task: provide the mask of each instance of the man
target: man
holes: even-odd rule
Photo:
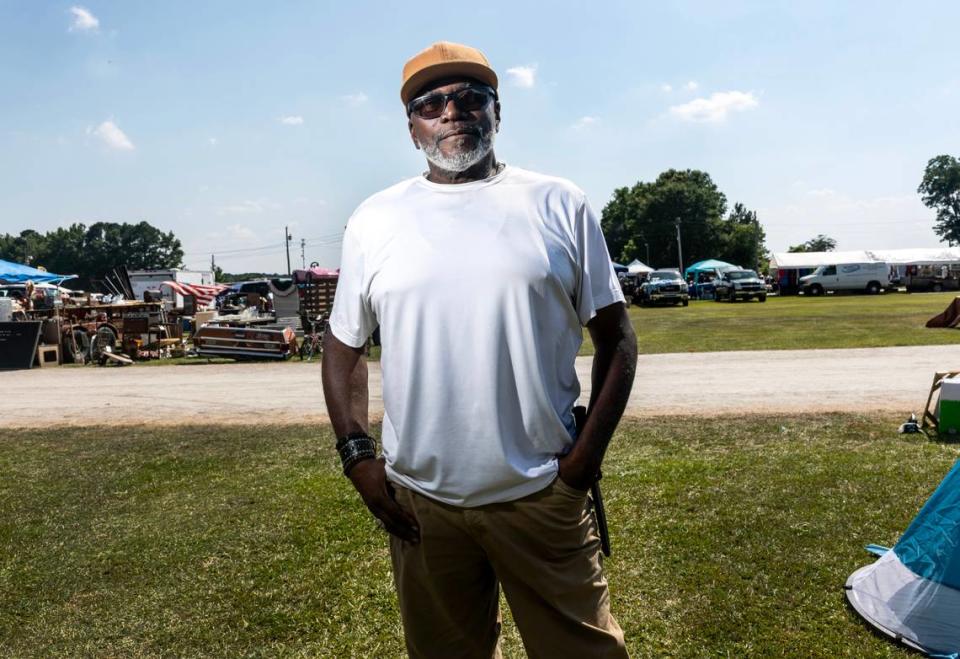
[[[626,657],[622,632],[610,612],[608,589],[600,563],[600,541],[587,492],[597,477],[606,447],[626,404],[636,368],[636,341],[599,225],[582,192],[571,183],[505,165],[497,160],[492,146],[501,121],[496,76],[483,54],[473,48],[441,41],[415,56],[404,67],[401,95],[413,144],[425,153],[429,171],[370,197],[353,214],[345,231],[340,279],[324,347],[323,380],[325,397],[345,472],[369,509],[387,531],[408,652],[413,657],[499,657],[498,588],[502,587],[530,657]],[[380,329],[384,413],[380,459],[368,434],[365,342],[377,325]],[[595,344],[590,405],[586,421],[578,430],[572,411],[580,391],[574,367],[584,324]]]

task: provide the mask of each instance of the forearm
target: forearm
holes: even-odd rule
[[[594,473],[599,470],[608,445],[627,405],[635,376],[637,357],[636,338],[631,328],[627,327],[614,341],[597,344],[592,369],[592,388],[586,424],[581,429],[570,456],[572,460],[580,464],[586,473]]]
[[[367,432],[369,403],[368,394],[368,372],[362,349],[355,349],[340,342],[329,331],[324,340],[324,351],[322,365],[322,381],[324,398],[331,423],[338,438],[354,432]]]

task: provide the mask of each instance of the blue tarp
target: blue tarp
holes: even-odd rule
[[[36,283],[59,282],[77,277],[74,275],[61,275],[40,270],[28,266],[1,260],[0,261],[0,282],[13,283],[22,283],[28,281],[32,281]]]
[[[713,259],[709,259],[695,263],[684,270],[684,277],[686,278],[693,274],[706,271],[712,271],[716,270],[723,271],[729,269],[733,269],[739,267],[729,263]]]

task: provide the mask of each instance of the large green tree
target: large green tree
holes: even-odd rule
[[[705,171],[671,169],[661,173],[654,182],[639,182],[631,187],[617,188],[602,212],[601,222],[612,258],[625,263],[637,258],[655,267],[675,267],[679,264],[677,228],[679,224],[684,266],[709,258],[717,258],[748,267],[755,267],[762,257],[765,236],[756,214],[739,203],[726,219],[727,199]]]
[[[922,181],[918,189],[924,204],[930,208],[935,210],[937,214],[934,231],[951,246],[960,244],[960,161],[955,156],[941,155],[931,159],[927,164]]]
[[[789,247],[788,252],[794,253],[807,252],[826,252],[835,250],[837,244],[835,240],[823,234],[818,234],[817,236],[803,243]]]
[[[723,226],[723,241],[717,253],[720,260],[750,268],[763,268],[764,262],[768,260],[765,242],[765,232],[758,219],[756,211],[749,211],[744,204],[737,202]]]
[[[34,267],[41,266],[52,272],[79,275],[81,285],[86,286],[121,266],[131,269],[161,269],[181,266],[183,254],[180,242],[171,231],[165,233],[144,221],[135,224],[98,222],[88,227],[79,223],[42,234],[27,229],[18,236],[0,235],[0,258],[21,263],[27,260]]]
[[[636,258],[646,261],[649,246],[649,265],[656,267],[672,267],[679,263],[677,228],[679,222],[684,265],[712,256],[712,247],[718,243],[723,217],[726,210],[726,198],[707,173],[697,170],[679,170],[671,169],[661,173],[653,183],[638,182],[631,188],[619,188],[603,210],[601,221],[612,257],[625,263]]]
[[[45,252],[45,236],[32,229],[27,229],[16,235],[5,234],[0,237],[0,258],[10,261],[35,266],[38,262],[38,257]]]

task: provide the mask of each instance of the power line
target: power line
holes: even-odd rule
[[[185,254],[184,256],[191,256],[204,255],[212,253],[217,255],[217,256],[230,254],[252,252],[270,249],[282,248],[283,244],[274,243],[255,247],[254,247],[225,250],[204,250]]]

